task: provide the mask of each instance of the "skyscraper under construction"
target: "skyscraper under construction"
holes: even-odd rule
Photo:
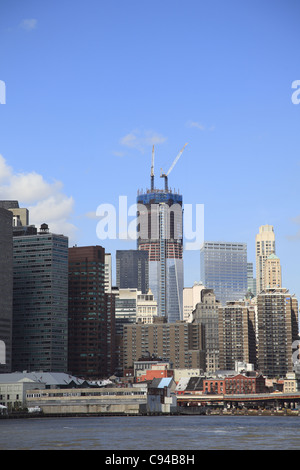
[[[157,189],[154,185],[154,146],[152,153],[151,180],[151,188],[144,191],[138,191],[137,201],[138,219],[137,249],[149,251],[149,286],[158,304],[158,315],[166,317],[167,321],[172,323],[183,319],[183,281],[184,277],[183,268],[183,218],[182,195],[168,188],[168,176],[177,162],[187,144],[186,143],[177,156],[169,170],[166,174],[160,174],[164,181],[164,189]]]

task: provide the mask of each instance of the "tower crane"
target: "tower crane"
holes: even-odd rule
[[[155,190],[154,189],[154,146],[153,144],[152,152],[152,156],[151,173],[151,191]]]
[[[187,142],[180,151],[173,162],[171,166],[166,174],[162,173],[162,169],[161,168],[161,173],[160,177],[163,178],[165,178],[165,190],[167,193],[168,189],[168,176],[173,169],[175,165],[179,159],[183,152],[187,144]]]

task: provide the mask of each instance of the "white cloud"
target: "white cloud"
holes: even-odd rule
[[[299,240],[300,242],[300,230],[294,235],[290,235],[286,236],[287,239],[291,241],[297,241]]]
[[[287,239],[291,241],[296,241],[300,240],[300,230],[297,230],[299,231],[295,234],[293,235],[289,235],[288,234]],[[291,222],[296,225],[300,225],[300,215],[297,216],[292,218],[291,217]]]
[[[203,131],[205,130],[205,128],[201,123],[193,121],[188,121],[187,123],[187,127],[194,127],[199,129]]]
[[[120,140],[121,145],[122,145],[133,148],[137,148],[138,145],[139,147],[139,141],[135,133],[129,133]]]
[[[37,24],[37,20],[33,18],[29,19],[23,19],[21,23],[21,27],[27,31],[30,31],[36,28]]]
[[[99,219],[99,215],[98,217],[95,211],[91,211],[86,213],[85,212],[85,217],[89,218],[90,219]]]
[[[50,183],[45,180],[42,175],[35,172],[26,172],[16,173],[6,162],[2,155],[0,155],[0,199],[5,200],[18,200],[21,207],[26,207],[29,211],[29,223],[35,225],[39,228],[42,223],[47,223],[51,232],[64,234],[72,239],[75,236],[76,228],[69,220],[73,212],[74,202],[73,198],[65,195],[62,191],[62,183],[57,181]]]
[[[292,223],[299,224],[300,224],[300,215],[297,216],[291,219]]]
[[[121,138],[120,143],[122,145],[129,148],[135,149],[143,153],[146,147],[163,143],[168,139],[162,135],[150,130],[141,131],[137,129],[138,130],[134,130]]]
[[[202,131],[207,131],[205,130],[212,131],[214,130],[214,126],[207,127],[202,124],[202,123],[195,121],[188,121],[186,124],[186,126],[192,128],[196,128]]]
[[[119,151],[116,151],[112,152],[113,155],[119,157],[124,157],[126,155],[125,152]]]

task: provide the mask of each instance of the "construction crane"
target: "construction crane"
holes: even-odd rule
[[[173,162],[170,168],[166,174],[162,173],[162,169],[161,168],[161,173],[160,177],[163,178],[165,178],[165,191],[168,192],[168,176],[173,169],[175,165],[179,159],[183,152],[187,144],[187,142],[180,151]]]
[[[152,152],[152,156],[151,173],[151,191],[155,190],[154,189],[154,144],[153,146]]]

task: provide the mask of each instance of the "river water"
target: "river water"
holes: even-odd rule
[[[138,416],[134,417],[85,417],[61,418],[7,419],[0,420],[0,450],[115,450],[175,450],[260,450],[295,450],[300,448],[300,417],[252,416],[151,416],[145,417]]]

